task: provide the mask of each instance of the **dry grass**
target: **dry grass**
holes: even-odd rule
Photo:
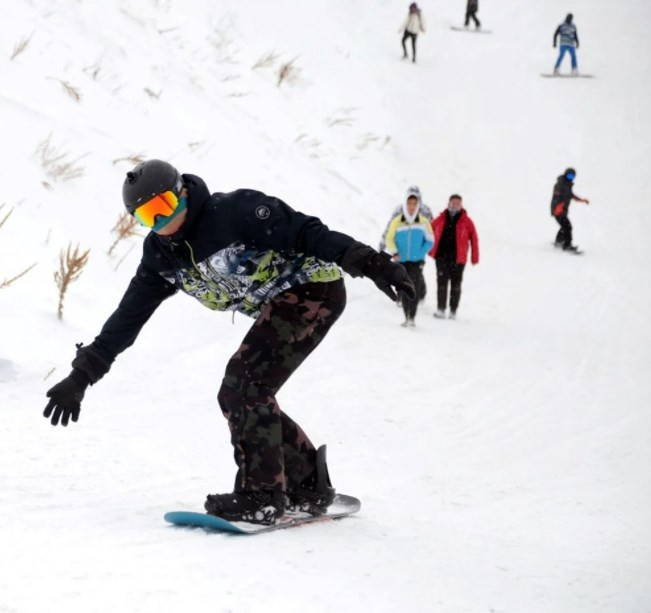
[[[13,283],[28,273],[32,269],[36,266],[36,262],[17,275],[11,278],[5,279],[0,282],[0,290],[10,286]],[[13,212],[15,207],[12,207],[0,221],[0,229],[5,224]],[[6,203],[2,203],[0,206],[0,211],[5,207]]]
[[[10,60],[12,61],[27,49],[28,46],[31,41],[33,34],[29,34],[31,35],[22,39],[15,45],[11,55]]]
[[[139,227],[137,220],[131,215],[125,211],[121,215],[114,227],[110,231],[118,235],[106,255],[111,256],[115,248],[119,243],[121,241],[131,237],[138,235],[137,231]]]
[[[274,66],[279,58],[279,56],[276,52],[272,51],[268,51],[252,66],[252,70],[255,70],[263,68],[270,68]]]
[[[300,73],[300,68],[294,65],[298,57],[297,57],[288,62],[282,64],[279,69],[277,75],[277,85],[279,88],[282,83],[293,84],[298,80]]]
[[[133,164],[134,166],[145,161],[146,161],[147,157],[142,152],[137,154],[133,154],[125,157],[115,159],[111,162],[115,165],[122,162],[127,161]]]
[[[53,80],[59,82],[66,93],[68,95],[74,100],[79,103],[82,97],[79,89],[73,86],[69,83],[60,79],[52,77],[48,77],[48,79]]]
[[[79,244],[73,250],[71,242],[66,250],[62,250],[60,254],[60,261],[59,270],[54,273],[54,277],[59,293],[59,300],[57,312],[58,319],[62,320],[65,296],[70,284],[78,279],[88,261],[89,249],[82,253],[79,252]]]
[[[143,89],[147,95],[154,99],[158,100],[162,94],[162,90],[158,92],[154,92],[154,91],[147,87],[144,87]]]
[[[53,180],[68,181],[83,176],[85,172],[84,168],[77,163],[89,154],[83,155],[70,160],[70,154],[53,145],[51,141],[51,135],[50,135],[37,146],[36,153],[41,158],[41,163],[47,176]],[[48,188],[52,187],[49,184],[43,183]]]

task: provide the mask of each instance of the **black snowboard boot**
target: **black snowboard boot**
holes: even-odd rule
[[[326,462],[326,445],[317,448],[316,457],[316,464],[314,472],[298,485],[288,485],[286,510],[293,512],[304,512],[315,516],[325,514],[335,498],[335,490],[331,485]]]
[[[283,515],[285,508],[285,495],[281,492],[266,490],[253,490],[251,491],[242,491],[225,494],[208,495],[204,507],[208,513],[230,521],[243,521],[251,523],[269,525],[274,524],[278,518]]]

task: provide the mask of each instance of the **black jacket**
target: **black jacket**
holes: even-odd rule
[[[196,298],[204,305],[216,310],[236,310],[255,317],[270,299],[292,286],[310,282],[340,279],[341,273],[337,266],[350,246],[355,242],[352,237],[329,229],[317,218],[295,211],[282,201],[254,190],[242,189],[234,192],[210,194],[203,180],[193,175],[183,175],[185,186],[189,191],[187,217],[181,229],[169,238],[151,232],[145,237],[141,262],[117,309],[109,318],[91,346],[79,348],[73,366],[85,370],[93,383],[106,373],[117,355],[133,344],[143,326],[162,302],[180,289]]]
[[[567,216],[571,200],[577,198],[573,192],[573,182],[568,179],[563,175],[558,177],[553,190],[553,194],[551,202],[551,215],[556,217]]]

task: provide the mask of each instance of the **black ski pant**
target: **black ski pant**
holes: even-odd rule
[[[424,284],[423,271],[424,262],[403,262],[401,263],[405,268],[416,290],[416,296],[413,300],[403,294],[401,297],[401,302],[406,319],[411,320],[415,319],[422,290]]]
[[[436,257],[437,281],[437,309],[441,311],[445,310],[447,306],[448,284],[450,285],[450,311],[454,313],[458,308],[460,300],[463,275],[465,264],[456,263],[452,257]]]
[[[405,30],[402,39],[403,57],[406,58],[408,57],[406,46],[406,40],[411,37],[412,53],[412,61],[415,62],[416,60],[416,44],[417,34],[412,33]]]
[[[465,20],[465,26],[469,26],[470,19],[472,19],[474,23],[476,28],[481,27],[481,24],[476,15],[478,9],[474,8],[471,8],[466,11]]]
[[[276,394],[287,380],[321,341],[344,310],[347,298],[342,279],[335,281],[300,285],[289,289],[273,299],[265,307],[228,363],[218,397],[220,407],[229,424],[237,469],[235,491],[250,490],[270,490],[285,491],[288,485],[297,485],[314,471],[316,463],[316,449],[300,426],[281,410],[276,399]]]
[[[555,242],[560,245],[565,249],[572,245],[572,226],[570,221],[568,217],[564,215],[554,217],[559,224],[560,228],[556,236]]]

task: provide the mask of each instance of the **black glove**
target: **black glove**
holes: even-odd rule
[[[46,394],[50,399],[43,413],[44,417],[51,418],[52,425],[57,426],[60,420],[62,426],[67,426],[70,418],[74,422],[78,421],[80,410],[80,405],[86,389],[91,381],[84,371],[74,368],[70,374],[50,389]]]
[[[349,248],[344,255],[341,265],[343,269],[354,277],[359,276],[364,276],[373,280],[380,290],[384,292],[391,300],[397,301],[397,293],[403,293],[412,300],[416,298],[416,290],[403,266],[392,261],[390,255],[386,253],[379,253],[370,247],[356,241]]]

